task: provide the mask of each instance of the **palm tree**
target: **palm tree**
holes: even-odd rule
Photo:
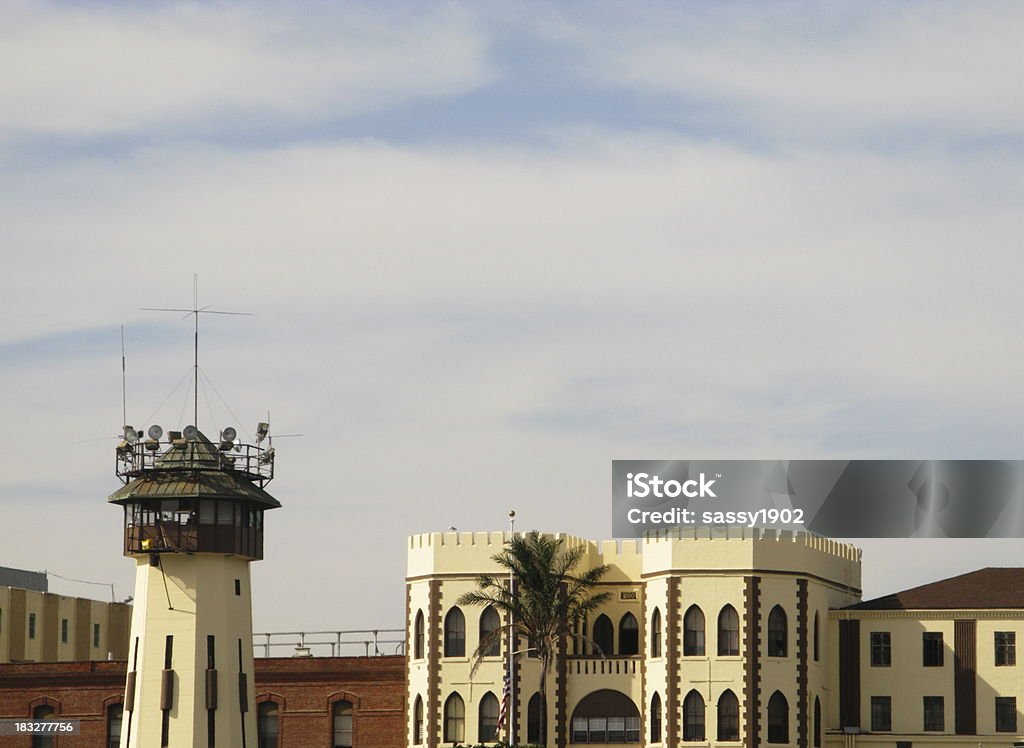
[[[463,594],[458,600],[458,605],[492,606],[504,615],[505,623],[482,639],[474,655],[474,670],[484,656],[496,643],[508,638],[511,619],[515,636],[525,638],[540,664],[539,691],[541,698],[541,739],[543,744],[546,734],[546,678],[562,641],[569,637],[579,636],[574,631],[587,614],[593,611],[611,597],[610,592],[594,593],[593,589],[609,568],[605,564],[577,573],[576,569],[585,552],[585,547],[563,548],[563,539],[532,532],[512,538],[501,552],[491,558],[515,578],[515,591],[508,590],[507,576],[484,574],[477,578],[477,590]]]

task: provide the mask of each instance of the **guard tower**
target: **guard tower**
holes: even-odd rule
[[[266,440],[268,424],[260,423],[255,445],[238,442],[235,429],[226,427],[215,444],[193,426],[165,434],[160,426],[151,426],[145,434],[127,425],[116,451],[116,474],[125,484],[108,499],[124,508],[124,554],[135,559],[137,566],[121,748],[151,748],[157,746],[244,748],[257,746],[254,712],[252,625],[249,563],[263,558],[263,512],[281,504],[264,490],[274,473],[274,449]]]

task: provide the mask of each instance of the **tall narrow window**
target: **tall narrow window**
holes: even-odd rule
[[[995,666],[1013,666],[1016,664],[1015,651],[1015,632],[1012,631],[1008,632],[995,632],[994,636],[995,646]]]
[[[717,737],[719,741],[739,741],[739,704],[736,695],[730,690],[725,690],[719,698],[717,709],[718,714]]]
[[[68,641],[68,619],[62,617],[61,622],[61,642],[66,644]]]
[[[1016,697],[1011,696],[1009,697],[996,697],[995,702],[995,731],[1017,733],[1017,706]]]
[[[479,645],[483,648],[482,652],[483,656],[500,656],[501,646],[501,637],[499,633],[500,625],[500,621],[499,614],[492,606],[488,606],[481,615],[479,625]]]
[[[123,708],[122,704],[112,704],[106,708],[106,724],[107,744],[108,748],[118,748],[120,741],[121,732],[123,717]]]
[[[789,743],[789,709],[788,702],[781,692],[775,691],[771,697],[768,704],[768,743]]]
[[[661,615],[659,609],[655,608],[651,618],[651,657],[656,658],[661,656],[661,646],[662,628]]]
[[[944,697],[940,696],[923,696],[923,729],[926,731],[945,731],[944,712]]]
[[[944,659],[943,654],[944,647],[943,642],[943,634],[940,632],[926,632],[922,634],[923,652],[923,666],[928,667],[942,667]]]
[[[892,705],[890,696],[871,696],[871,731],[891,731],[892,727]]]
[[[97,649],[100,645],[100,623],[93,623],[93,647]]]
[[[413,745],[421,745],[423,742],[423,702],[421,697],[417,695],[414,705],[413,732]]]
[[[541,735],[542,729],[542,724],[543,702],[540,693],[536,692],[530,699],[528,703],[527,718],[527,742],[531,744],[538,744],[542,743]]]
[[[870,656],[871,666],[876,667],[887,667],[891,666],[891,633],[887,631],[876,631],[870,633]]]
[[[819,616],[817,611],[815,611],[813,626],[813,660],[816,662],[820,660],[819,643]]]
[[[786,613],[781,606],[777,605],[770,611],[768,625],[768,656],[777,657],[787,657],[787,652],[788,637],[787,626],[788,626]]]
[[[639,654],[639,637],[638,624],[637,620],[632,613],[627,612],[620,620],[619,629],[619,655],[635,655]]]
[[[465,707],[462,697],[457,693],[452,693],[446,701],[444,708],[444,723],[443,738],[444,742],[453,742],[465,740]]]
[[[660,743],[662,740],[662,708],[660,696],[656,692],[652,698],[650,708],[650,743]]]
[[[48,734],[44,733],[33,735],[31,743],[32,748],[53,748],[55,741],[53,734]],[[43,705],[33,708],[33,720],[44,720],[51,721],[56,719],[55,709],[47,705]]]
[[[28,613],[28,639],[36,639],[36,613]]]
[[[739,619],[736,610],[730,605],[726,605],[721,609],[718,619],[718,656],[739,656]]]
[[[259,704],[257,711],[257,735],[259,748],[278,748],[279,722],[279,711],[278,704],[272,701],[267,701]]]
[[[683,706],[683,741],[705,741],[705,703],[702,696],[695,690],[691,690],[684,699]]]
[[[497,740],[498,727],[499,705],[497,697],[492,693],[488,692],[481,700],[479,705],[478,732],[478,740],[485,742],[489,742]]]
[[[346,700],[333,703],[333,748],[351,748],[353,744],[353,704]]]
[[[813,743],[815,748],[821,748],[822,742],[822,719],[821,706],[819,698],[816,695],[814,704],[813,723]]]
[[[422,611],[417,611],[414,626],[413,649],[414,659],[422,659],[424,655],[424,617]]]
[[[444,657],[465,657],[465,616],[458,607],[452,607],[445,619],[445,636]]]
[[[703,656],[705,652],[705,618],[701,609],[696,605],[691,605],[684,617],[684,656]]]
[[[610,620],[606,615],[602,614],[596,620],[593,627],[593,636],[595,647],[599,650],[596,654],[610,655],[614,654],[614,646],[613,641],[614,635],[613,626]]]

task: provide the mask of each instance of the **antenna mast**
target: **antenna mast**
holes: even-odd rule
[[[198,321],[200,313],[239,316],[255,316],[250,313],[245,313],[215,310],[209,309],[209,305],[199,308],[198,303],[198,274],[193,274],[193,305],[191,309],[169,308],[138,308],[145,311],[186,312],[185,317],[194,316],[194,364],[193,368],[194,390],[194,410],[193,425],[198,426],[198,387],[199,379],[198,356]]]
[[[126,365],[124,331],[124,326],[121,325],[122,371],[122,424],[127,423],[126,408]]]

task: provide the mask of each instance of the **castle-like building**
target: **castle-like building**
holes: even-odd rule
[[[776,745],[853,748],[859,742],[887,748],[909,748],[914,743],[963,748],[1010,746],[1024,739],[1024,667],[1016,663],[1016,640],[1024,635],[1024,569],[986,569],[873,601],[861,602],[861,553],[855,546],[821,537],[768,530],[703,530],[667,533],[641,540],[597,542],[561,535],[564,546],[584,548],[580,569],[608,565],[598,589],[612,596],[585,624],[578,639],[565,641],[548,680],[546,704],[538,692],[539,664],[522,640],[514,646],[510,718],[499,725],[508,644],[493,648],[474,669],[474,654],[482,637],[503,623],[497,610],[458,606],[458,597],[475,588],[478,575],[504,573],[492,559],[509,539],[509,533],[432,533],[409,538],[406,586],[407,666],[406,745],[430,747],[509,741],[513,728],[517,743],[677,746],[682,744],[744,746]]]

